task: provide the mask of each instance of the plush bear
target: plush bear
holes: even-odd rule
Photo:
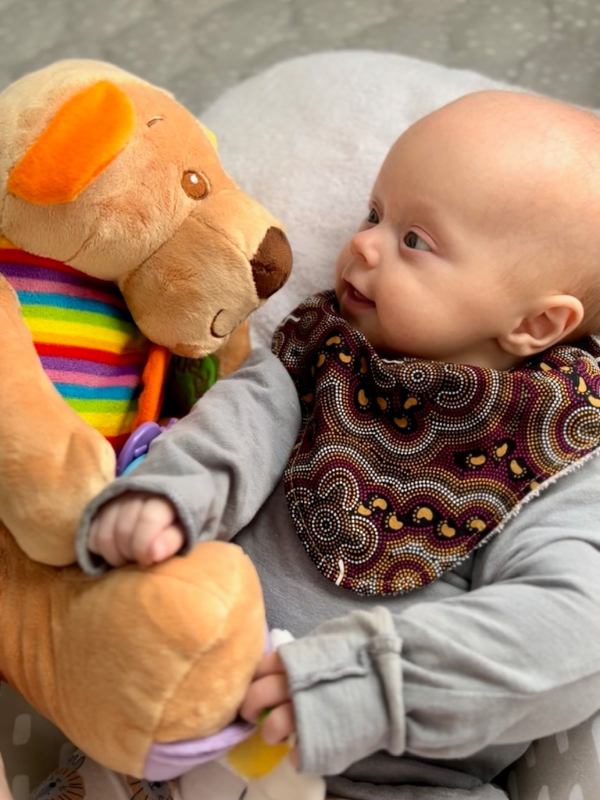
[[[73,565],[75,532],[84,506],[115,475],[115,456],[133,430],[160,414],[170,354],[195,360],[216,351],[224,373],[236,367],[249,349],[245,318],[285,282],[291,267],[291,250],[279,223],[226,176],[210,135],[171,95],[107,63],[67,60],[23,77],[0,94],[0,315],[3,344],[0,365],[0,675],[92,758],[112,769],[140,778],[157,747],[216,733],[233,719],[266,642],[261,587],[251,562],[235,544],[201,543],[189,554],[148,569],[131,565],[92,580]]]

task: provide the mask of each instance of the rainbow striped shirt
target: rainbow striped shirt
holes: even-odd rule
[[[149,342],[136,326],[115,283],[95,279],[54,260],[35,256],[15,248],[0,248],[0,271],[14,288],[20,300],[24,319],[31,331],[36,349],[46,372],[59,392],[74,410],[108,439],[116,450],[120,449],[133,429],[142,382],[142,373],[148,357]]]

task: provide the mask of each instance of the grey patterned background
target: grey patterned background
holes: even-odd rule
[[[111,61],[171,90],[196,115],[227,88],[282,59],[321,50],[362,48],[395,52],[478,72],[580,104],[600,108],[600,1],[592,0],[0,0],[0,88],[27,72],[64,57],[87,57]],[[30,713],[5,685],[0,692],[0,746],[16,800],[24,800],[35,785],[56,765],[63,742],[42,719]],[[552,792],[552,800],[582,800],[570,784]],[[549,800],[542,786],[531,784],[520,800]],[[596,753],[600,754],[600,717],[595,722]],[[548,739],[549,761],[556,760],[555,744]],[[588,775],[597,788],[598,776]]]
[[[360,48],[392,51],[458,67],[464,67],[585,105],[600,106],[600,3],[595,0],[0,0],[0,87],[31,70],[63,57],[88,57],[109,60],[173,91],[183,103],[196,113],[229,86],[282,59],[319,50],[346,48]]]

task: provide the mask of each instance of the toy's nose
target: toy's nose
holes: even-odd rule
[[[276,227],[270,227],[251,261],[253,276],[258,296],[262,300],[266,299],[283,286],[290,274],[292,265],[292,255],[290,245],[283,231]]]

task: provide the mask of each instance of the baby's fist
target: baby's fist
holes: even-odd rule
[[[103,557],[108,564],[117,567],[133,561],[145,566],[151,565],[165,560],[179,551],[185,542],[184,530],[178,520],[175,508],[170,501],[158,495],[140,492],[131,492],[120,496],[102,506],[91,524],[88,546],[91,551]]]

